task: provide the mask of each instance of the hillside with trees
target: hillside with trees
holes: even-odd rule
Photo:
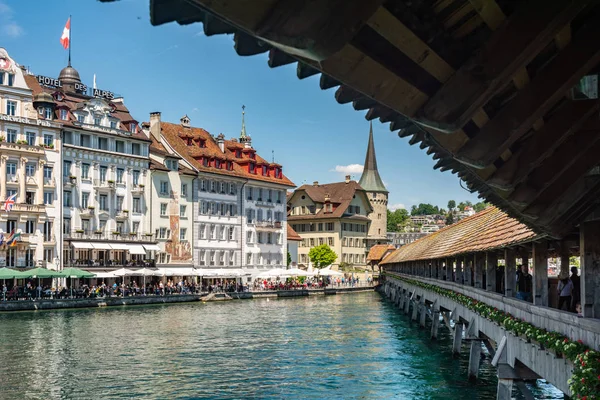
[[[469,201],[462,201],[457,204],[455,200],[449,200],[445,209],[441,207],[427,203],[422,203],[412,206],[410,212],[405,209],[398,209],[394,211],[387,210],[387,232],[402,232],[412,228],[418,228],[411,226],[411,216],[422,216],[429,215],[438,216],[445,221],[446,225],[450,225],[465,217],[466,212],[471,208],[475,212],[481,211],[490,205],[484,202],[473,203]]]

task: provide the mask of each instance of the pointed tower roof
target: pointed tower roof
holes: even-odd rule
[[[374,145],[372,123],[371,121],[367,152],[362,175],[359,181],[360,186],[368,192],[379,192],[388,193],[388,192],[378,172],[377,164]]]

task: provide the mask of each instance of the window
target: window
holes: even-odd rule
[[[15,267],[16,265],[16,249],[11,247],[6,251],[6,266],[9,267]]]
[[[67,120],[68,118],[68,111],[65,109],[60,109],[60,119],[63,120]]]
[[[252,187],[248,187],[246,190],[247,194],[247,200],[252,200],[253,198],[253,189]]]
[[[115,121],[110,121],[110,128],[112,129],[116,129],[117,127],[117,122]]]
[[[254,210],[250,209],[247,209],[247,223],[253,223]]]
[[[216,239],[216,227],[215,225],[211,225],[210,228],[210,239]]]
[[[80,123],[84,123],[85,119],[86,118],[82,115],[77,115],[77,121]]]
[[[165,239],[167,236],[167,228],[165,227],[160,227],[158,231],[159,235],[158,235],[160,239]]]
[[[50,166],[44,166],[43,169],[43,176],[45,181],[47,182],[52,179],[53,172],[53,168]]]
[[[130,130],[131,133],[135,133],[136,131],[137,124],[132,122],[129,126]]]
[[[6,114],[9,115],[14,116],[16,115],[16,111],[17,105],[16,101],[8,100],[7,99],[6,106]]]
[[[140,171],[138,170],[133,170],[132,172],[132,176],[133,184],[135,185],[139,185],[139,181]]]
[[[33,146],[35,145],[35,141],[36,135],[34,132],[26,132],[25,137],[26,135],[26,140],[28,145]]]
[[[26,234],[30,234],[35,233],[35,220],[27,220],[25,226],[25,232]]]
[[[180,205],[180,217],[186,217],[186,210],[187,206],[185,205]]]
[[[226,186],[225,188],[226,184],[223,182],[221,182],[220,185],[220,192],[221,194],[225,194],[226,192]]]
[[[101,118],[99,117],[94,117],[94,125],[98,125],[97,126],[101,125]]]
[[[73,144],[73,136],[72,132],[68,131],[65,131],[63,134],[63,143],[66,144]]]
[[[44,251],[44,261],[49,262],[47,263],[53,262],[54,254],[54,249],[52,248],[45,248]]]
[[[26,175],[28,177],[33,177],[35,174],[35,164],[31,163],[27,163],[25,167]]]
[[[201,179],[200,182],[200,191],[206,191],[207,189],[207,181],[203,179]]]
[[[117,196],[116,199],[116,210],[117,212],[121,212],[123,210],[123,206],[124,198],[123,196]]]
[[[328,243],[329,246],[333,246],[334,244],[334,239],[331,237],[330,237],[327,239]]]
[[[100,210],[104,211],[108,211],[108,196],[106,195],[100,195],[99,198],[99,206]]]
[[[44,134],[43,138],[44,142],[44,145],[47,147],[53,147],[54,145],[54,136],[49,134]]]
[[[318,232],[322,232],[323,230],[323,223],[318,223],[318,227],[317,230]]]
[[[279,203],[279,205],[282,201],[282,193],[284,192],[280,191],[277,191],[277,203]]]
[[[232,195],[236,194],[236,187],[235,183],[231,183],[230,186],[230,194]]]
[[[86,134],[80,134],[80,138],[79,145],[82,147],[91,147],[91,136]]]
[[[131,232],[134,233],[138,233],[139,229],[139,227],[140,223],[136,221],[132,223],[132,227]]]
[[[12,143],[16,143],[17,139],[17,130],[11,129],[7,129],[7,142]]]
[[[210,181],[210,191],[212,192],[216,192],[216,182],[214,181]]]
[[[138,143],[132,143],[132,149],[131,153],[134,155],[142,155],[141,152],[141,145]]]
[[[98,137],[98,149],[103,150],[108,150],[108,138]]]
[[[15,75],[9,73],[8,76],[8,86],[12,86],[14,85],[14,81]]]
[[[86,208],[89,206],[89,197],[90,193],[88,192],[82,192],[81,197],[81,207],[85,209]]]
[[[255,165],[254,163],[250,163],[249,166],[249,173],[254,174],[255,172]]]
[[[262,201],[263,199],[263,189],[261,188],[258,189],[258,194],[257,201]]]
[[[65,234],[69,235],[71,232],[71,219],[69,218],[64,218],[63,221],[63,234]]]
[[[160,194],[163,195],[168,195],[169,189],[169,185],[168,181],[161,181],[160,184]]]
[[[135,213],[141,213],[141,201],[139,197],[133,197],[132,202],[132,212]]]
[[[84,163],[82,163],[81,172],[81,178],[84,179],[88,179],[89,177],[89,172],[90,164]]]
[[[234,234],[235,230],[234,227],[229,227],[229,231],[228,236],[229,240],[234,240]]]
[[[201,239],[206,239],[206,225],[204,224],[200,224],[199,229],[199,235]]]
[[[105,166],[101,166],[100,169],[100,181],[104,183],[107,179],[107,167]]]
[[[185,241],[186,239],[187,229],[185,228],[180,228],[180,241]]]
[[[118,141],[115,141],[115,146],[116,152],[124,153],[125,151],[125,142],[116,140]]]
[[[116,225],[116,232],[123,233],[124,231],[124,223],[122,221],[118,221]]]
[[[124,169],[121,168],[117,168],[116,182],[119,183],[123,183]]]
[[[200,213],[205,215],[208,214],[209,210],[209,203],[205,201],[201,201],[200,207],[201,207]]]
[[[181,186],[181,196],[186,197],[187,197],[187,189],[188,185],[182,183]]]
[[[253,233],[252,231],[247,231],[247,243],[252,243]]]
[[[160,215],[162,216],[166,216],[167,214],[167,203],[161,203],[160,206]]]
[[[72,192],[70,191],[64,191],[63,194],[63,203],[65,207],[71,207]]]
[[[44,192],[44,204],[47,205],[52,205],[54,197],[54,192]]]
[[[63,176],[68,177],[70,176],[72,162],[70,161],[65,160],[64,162],[63,160]]]

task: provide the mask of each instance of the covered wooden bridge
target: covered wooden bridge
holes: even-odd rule
[[[232,34],[234,51],[243,56],[267,53],[269,68],[295,64],[299,79],[317,75],[320,89],[335,89],[335,100],[365,112],[368,120],[378,119],[433,157],[434,168],[458,175],[465,185],[504,212],[492,209],[475,219],[482,224],[465,235],[442,231],[395,254],[388,264],[388,285],[395,285],[405,294],[429,300],[437,294],[433,287],[475,294],[479,301],[500,306],[507,303],[518,316],[546,328],[548,320],[556,321],[556,329],[574,340],[580,339],[593,349],[599,349],[600,287],[600,214],[596,214],[600,190],[600,129],[598,87],[600,52],[600,8],[598,1],[536,0],[521,1],[501,0],[269,0],[247,1],[207,0],[149,0],[152,24],[175,22],[182,24],[203,23],[205,35]],[[584,319],[549,308],[546,258],[548,254],[581,254],[581,297]],[[514,259],[531,260],[535,284],[533,305],[512,298]],[[504,279],[490,272],[497,260],[504,260]],[[507,363],[513,367],[517,353],[508,352]],[[584,393],[575,386],[574,396]],[[435,247],[424,244],[435,239]],[[568,392],[563,382],[556,385]],[[537,371],[543,377],[550,372]],[[471,328],[471,335],[480,336]]]

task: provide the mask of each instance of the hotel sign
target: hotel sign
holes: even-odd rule
[[[88,95],[95,97],[104,98],[109,100],[114,99],[114,93],[110,91],[93,88],[88,88],[88,86],[79,82],[74,84],[76,92]],[[37,78],[39,84],[43,86],[57,88],[62,88],[62,82],[58,79],[39,75],[35,78]]]
[[[53,125],[49,122],[44,120],[36,119],[32,119],[23,117],[13,116],[2,114],[0,114],[0,120],[25,124],[43,126],[48,127],[52,127]]]

